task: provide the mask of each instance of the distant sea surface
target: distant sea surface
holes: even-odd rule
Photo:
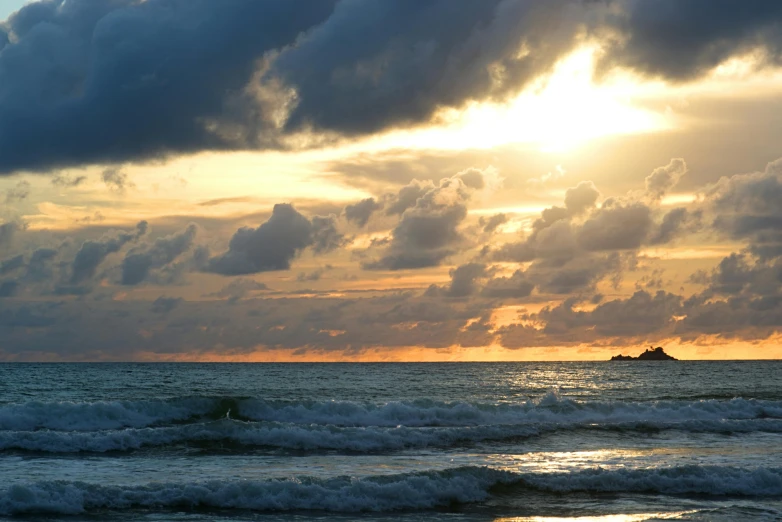
[[[597,363],[308,364],[0,364],[0,519],[89,521],[141,521],[414,520],[471,521],[498,520],[782,520],[782,362],[609,362]]]

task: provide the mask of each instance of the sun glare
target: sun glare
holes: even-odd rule
[[[378,146],[392,148],[459,149],[472,148],[484,149],[509,144],[531,144],[544,151],[557,152],[565,151],[593,139],[611,135],[633,134],[660,131],[673,127],[668,116],[631,105],[633,85],[624,79],[598,85],[593,80],[594,48],[584,48],[563,59],[549,76],[539,79],[514,99],[505,103],[474,103],[463,109],[448,109],[438,115],[439,125],[412,131],[392,132],[379,139]]]

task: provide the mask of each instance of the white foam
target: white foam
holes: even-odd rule
[[[489,487],[511,474],[481,468],[373,478],[361,480],[348,477],[321,480],[303,477],[285,480],[251,481],[219,481],[196,483],[170,483],[128,487],[99,485],[80,482],[44,482],[13,486],[0,493],[0,513],[7,515],[42,513],[77,514],[94,510],[142,508],[205,507],[227,509],[231,508],[266,511],[313,510],[336,512],[385,511],[432,508],[456,502],[461,503],[479,501],[487,498]]]
[[[294,450],[343,450],[361,452],[395,451],[407,448],[446,447],[459,443],[533,436],[540,433],[540,429],[524,425],[451,428],[386,428],[382,427],[350,428],[331,426],[244,422],[226,419],[215,422],[168,427],[98,431],[94,432],[32,431],[10,431],[0,432],[0,450],[20,450],[59,453],[126,451],[147,447],[192,443],[232,443],[244,446],[273,447]]]
[[[0,492],[0,514],[7,515],[46,513],[76,514],[98,510],[125,510],[135,508],[156,508],[197,507],[270,511],[309,510],[338,512],[389,511],[404,509],[424,509],[456,503],[476,502],[487,499],[493,486],[503,484],[561,493],[579,491],[602,492],[644,492],[662,494],[766,497],[782,495],[782,469],[743,469],[708,466],[684,466],[664,469],[588,470],[572,473],[514,473],[489,468],[467,467],[435,472],[364,478],[342,477],[324,480],[303,477],[280,480],[191,482],[151,484],[140,486],[109,486],[79,482],[43,482],[13,485]]]
[[[628,425],[645,423],[650,427],[671,427],[678,423],[697,429],[696,423],[711,424],[728,421],[753,420],[782,420],[782,402],[743,399],[686,401],[631,402],[578,402],[550,393],[542,398],[514,404],[502,404],[455,402],[447,403],[423,400],[410,402],[400,401],[376,404],[341,401],[267,401],[260,399],[246,399],[195,397],[167,400],[45,403],[33,402],[0,406],[0,431],[30,431],[43,429],[86,432],[104,430],[168,425],[186,422],[202,422],[205,417],[213,419],[229,416],[258,421],[267,421],[306,425],[353,427],[459,427],[518,425]]]
[[[656,422],[713,421],[762,418],[782,418],[782,402],[739,399],[724,401],[711,400],[693,401],[623,402],[579,402],[560,397],[555,393],[550,393],[540,399],[514,404],[475,404],[462,402],[442,403],[431,401],[393,402],[377,405],[342,401],[298,402],[267,401],[252,399],[240,402],[241,415],[251,419],[308,424],[312,423],[345,426],[459,426],[528,423],[599,423]]]

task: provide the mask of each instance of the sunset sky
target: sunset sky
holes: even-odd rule
[[[545,0],[2,0],[0,34],[0,360],[285,361],[600,360],[617,353],[636,355],[653,344],[682,359],[782,358],[782,3],[777,0]]]

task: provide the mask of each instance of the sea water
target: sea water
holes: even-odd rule
[[[782,362],[607,362],[597,363],[304,364],[0,364],[0,517],[40,520],[192,521],[341,519],[346,520],[726,520],[782,520]]]

